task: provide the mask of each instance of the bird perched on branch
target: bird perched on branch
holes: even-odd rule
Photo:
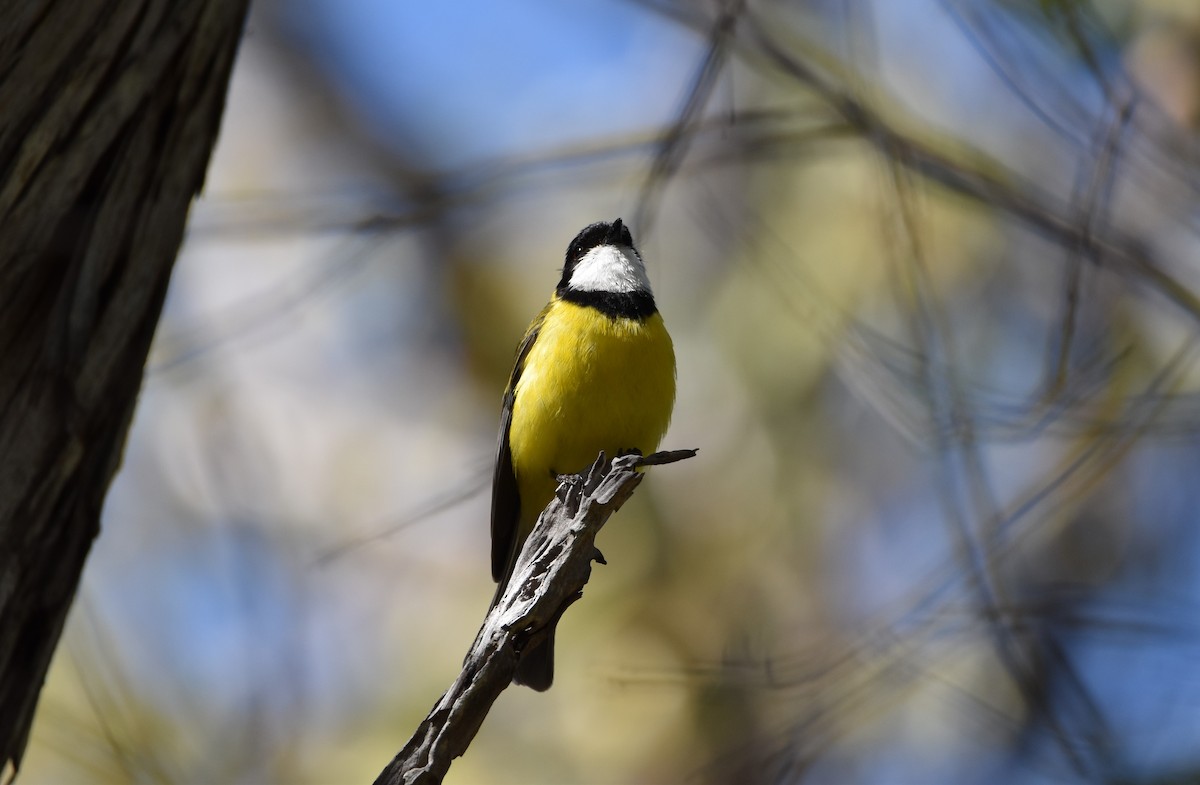
[[[554,294],[526,331],[504,397],[493,482],[491,521],[493,578],[499,583],[493,606],[504,593],[523,543],[555,493],[558,475],[576,473],[590,465],[602,449],[610,456],[637,450],[647,455],[656,449],[668,426],[675,398],[675,362],[672,341],[657,310],[643,262],[628,229],[619,218],[612,223],[598,222],[586,227],[569,243],[562,275]],[[553,679],[553,628],[547,638],[523,653],[514,681],[540,691],[549,688]]]

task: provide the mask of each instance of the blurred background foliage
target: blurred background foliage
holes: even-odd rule
[[[122,470],[44,695],[23,783],[343,783],[371,781],[455,675],[489,600],[487,495],[501,392],[523,327],[550,294],[566,243],[586,222],[630,219],[677,346],[680,397],[665,448],[700,447],[699,458],[656,471],[601,536],[608,560],[560,626],[557,683],[547,695],[509,689],[448,781],[458,783],[1182,783],[1200,779],[1200,469],[1197,349],[1200,291],[1200,6],[1192,0],[877,0],[395,3],[383,0],[261,0],[247,27],[217,154],[172,283]]]

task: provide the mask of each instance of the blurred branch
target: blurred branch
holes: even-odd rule
[[[1050,198],[1028,183],[1010,184],[995,176],[947,157],[897,130],[863,103],[826,83],[813,70],[775,45],[761,28],[754,29],[768,55],[785,71],[816,89],[851,125],[857,129],[891,160],[953,191],[1005,212],[1048,239],[1068,248],[1080,248],[1090,253],[1090,260],[1108,267],[1117,273],[1145,285],[1170,300],[1195,322],[1200,323],[1200,297],[1168,272],[1139,239],[1126,236],[1113,227],[1106,227],[1102,236],[1098,227],[1081,227],[1080,222],[1051,204]],[[1010,172],[1006,178],[1012,180],[1016,175]]]
[[[526,542],[505,593],[489,612],[465,661],[460,675],[421,724],[406,745],[376,779],[376,785],[405,785],[440,783],[454,758],[463,755],[498,697],[511,682],[523,650],[547,633],[571,604],[582,596],[583,587],[589,581],[592,560],[604,562],[593,540],[608,519],[628,499],[644,477],[638,467],[667,464],[695,456],[696,449],[655,453],[649,456],[627,455],[608,462],[603,451],[584,475],[563,478],[555,498],[544,511]]]
[[[938,474],[944,514],[951,527],[959,560],[990,635],[996,656],[1030,709],[1045,718],[1054,738],[1075,771],[1083,777],[1090,776],[1089,763],[1069,741],[1065,725],[1056,715],[1038,665],[1049,655],[1036,640],[1021,635],[1019,623],[1000,612],[1000,607],[1009,604],[1008,592],[984,541],[1003,520],[976,431],[974,410],[969,406],[954,359],[957,353],[951,326],[943,303],[938,299],[914,213],[911,174],[890,159],[891,179],[903,229],[906,278],[912,301],[912,328],[924,358],[945,357],[945,375],[934,372],[929,363],[922,361],[924,396],[928,403],[928,416],[935,422],[940,468]],[[1095,706],[1085,693],[1079,702],[1091,710]],[[1093,710],[1089,719],[1100,727],[1099,713]]]
[[[781,27],[746,8],[738,19],[736,40],[728,44],[744,63],[762,71],[776,71],[809,90],[850,128],[875,147],[883,156],[933,183],[1006,214],[1052,242],[1069,249],[1083,249],[1088,260],[1149,288],[1170,300],[1193,321],[1200,324],[1200,296],[1166,270],[1144,238],[1129,235],[1110,225],[1091,226],[1089,214],[1079,215],[1004,165],[959,140],[939,139],[936,146],[902,129],[913,124],[910,117],[894,118],[859,98],[832,69],[832,62],[819,51],[799,53],[780,40]],[[710,30],[712,23],[678,4],[656,0],[635,0],[637,4],[701,32]],[[1119,122],[1137,124],[1128,101],[1117,106],[1117,114],[1131,113]]]
[[[744,6],[744,0],[729,0],[710,32],[708,51],[694,77],[692,86],[675,122],[663,137],[640,193],[634,223],[643,237],[651,231],[663,189],[679,168],[685,156],[692,138],[697,131],[696,120],[706,106],[727,59],[729,44],[736,30],[737,19]]]

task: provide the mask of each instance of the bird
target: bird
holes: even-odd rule
[[[676,392],[676,367],[673,343],[656,305],[643,260],[634,244],[630,230],[619,217],[611,222],[594,222],[580,231],[568,245],[560,279],[549,301],[529,325],[520,344],[503,399],[491,499],[491,571],[497,587],[492,606],[503,596],[524,542],[556,491],[557,476],[582,472],[604,451],[608,457],[637,451],[646,456],[656,449],[670,423]],[[551,687],[554,674],[554,625],[545,638],[522,652],[513,681],[541,692]]]

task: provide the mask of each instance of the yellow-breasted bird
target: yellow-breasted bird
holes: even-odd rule
[[[644,265],[627,228],[619,218],[611,223],[599,222],[586,227],[569,243],[561,278],[549,302],[531,323],[522,341],[504,397],[493,482],[491,518],[492,576],[499,584],[493,604],[501,597],[526,537],[555,493],[557,475],[580,472],[591,464],[602,449],[609,457],[636,449],[647,455],[656,449],[669,424],[675,397],[675,360],[672,342],[656,306]],[[523,653],[514,681],[540,691],[549,688],[553,679],[553,629],[543,643]]]

